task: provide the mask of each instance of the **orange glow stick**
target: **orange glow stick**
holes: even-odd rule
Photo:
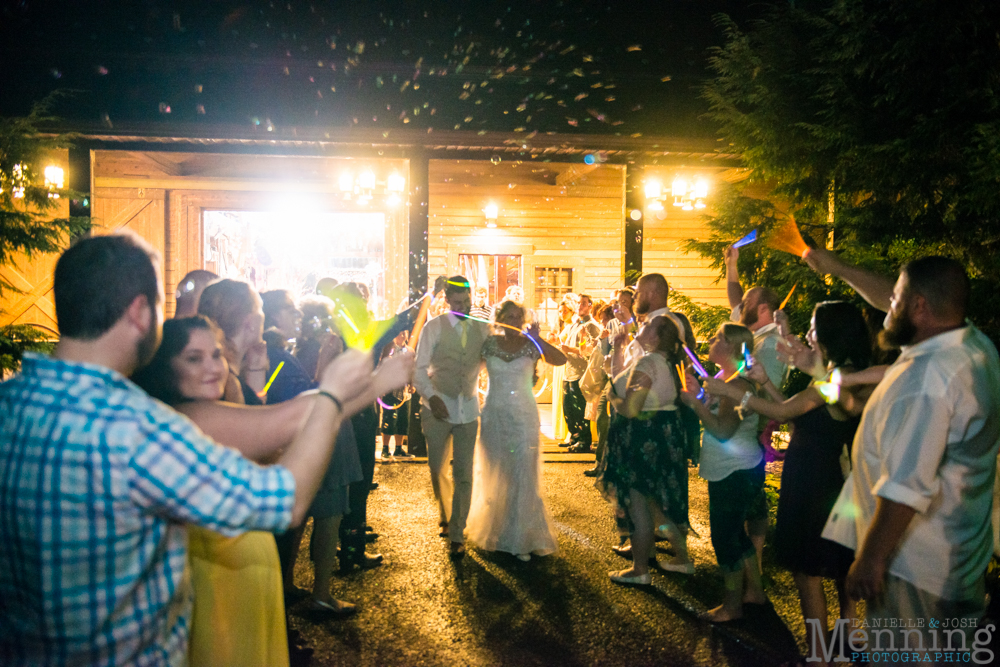
[[[778,310],[783,310],[787,304],[790,298],[794,292],[797,286],[797,283],[792,285],[793,286],[785,298],[781,303]]]
[[[427,318],[430,304],[430,295],[424,295],[422,304],[412,330],[412,334],[410,338],[409,347],[410,351],[415,351],[420,334]]]
[[[777,250],[789,253],[801,258],[810,249],[805,243],[797,226],[793,218],[789,217],[782,225],[774,230],[767,241],[768,246]]]
[[[727,382],[727,383],[735,378],[740,375],[741,371],[742,370],[738,370],[724,381]]]
[[[686,375],[682,366],[683,365],[677,364],[676,368],[678,372],[683,392],[687,392]]]

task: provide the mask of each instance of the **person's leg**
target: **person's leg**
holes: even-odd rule
[[[562,398],[561,407],[568,434],[568,440],[570,445],[575,445],[578,441],[574,419],[574,408],[572,404],[572,382],[564,380],[562,390]]]
[[[828,618],[826,598],[823,588],[822,577],[810,576],[800,572],[793,572],[793,577],[799,593],[801,610],[806,624],[807,656],[814,654],[814,648],[812,644],[814,633],[809,623],[810,619],[816,620],[824,634],[828,629]],[[816,654],[820,656],[822,647],[816,647]]]
[[[438,419],[426,408],[421,409],[421,420],[422,428],[427,447],[428,461],[433,491],[439,506],[440,521],[443,526],[447,526],[451,518],[453,489],[451,474],[447,464],[452,457],[452,451],[451,434],[452,424]]]
[[[304,529],[304,525],[299,527],[290,529],[276,538],[278,547],[279,559],[282,570],[283,588],[287,594],[295,589],[294,582],[294,569],[298,554]]]
[[[753,559],[753,547],[744,529],[746,506],[748,500],[746,475],[748,471],[741,470],[733,473],[721,481],[709,482],[709,506],[711,538],[719,567],[723,572],[725,587],[723,604],[707,612],[705,617],[715,623],[741,618],[743,613],[744,587],[744,571],[748,557]]]
[[[564,409],[568,428],[572,435],[573,442],[579,450],[589,451],[592,441],[592,436],[590,422],[585,418],[586,410],[586,401],[579,387],[579,381],[565,382],[567,390],[564,400]]]
[[[452,502],[452,512],[449,524],[450,540],[455,543],[464,543],[464,531],[471,503],[473,478],[474,450],[480,421],[476,420],[467,424],[455,425],[452,430],[453,443],[452,454],[452,466],[454,482],[454,492]]]
[[[688,551],[687,538],[687,533],[683,531],[672,521],[659,511],[657,530],[666,537],[675,554],[667,562],[672,565],[680,566],[693,565]]]
[[[632,568],[618,572],[611,572],[612,576],[622,576],[627,577],[640,576],[648,574],[648,564],[654,541],[653,536],[653,523],[647,498],[633,488],[629,495],[629,515],[634,526],[631,536]]]
[[[608,399],[606,395],[602,395],[597,404],[597,412],[598,416],[596,421],[598,433],[598,440],[596,452],[596,459],[598,462],[602,460],[606,446],[610,421],[610,417],[608,411]]]
[[[312,550],[315,568],[314,583],[312,593],[313,599],[321,602],[332,603],[332,597],[330,587],[339,539],[338,534],[342,515],[338,515],[314,520],[313,527]]]

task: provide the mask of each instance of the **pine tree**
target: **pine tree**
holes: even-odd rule
[[[46,134],[39,131],[39,125],[54,120],[47,115],[51,97],[35,106],[27,117],[0,118],[0,266],[12,266],[20,255],[30,259],[38,255],[60,251],[74,235],[81,234],[89,228],[90,219],[86,217],[52,217],[59,200],[49,195],[58,195],[62,198],[80,198],[84,196],[67,188],[53,189],[45,185],[44,167],[53,152],[70,146],[70,136]],[[52,334],[30,325],[9,325],[0,328],[0,374],[18,368],[23,351],[48,349]],[[0,276],[0,297],[20,292],[15,286]]]
[[[1000,66],[1000,4],[958,0],[839,0],[831,2],[801,2],[767,8],[760,19],[742,29],[724,15],[717,18],[726,35],[726,43],[713,51],[710,64],[716,76],[703,88],[712,119],[720,124],[722,137],[744,158],[750,177],[720,194],[708,242],[688,241],[687,249],[712,259],[721,274],[723,248],[755,227],[765,239],[776,224],[793,214],[804,235],[823,245],[831,239],[835,250],[850,261],[893,276],[903,262],[923,255],[940,254],[956,258],[966,266],[974,284],[970,318],[996,341],[1000,340],[1000,318],[990,297],[1000,292]],[[861,301],[843,282],[822,280],[791,255],[770,249],[761,241],[741,249],[739,265],[744,284],[766,284],[781,292],[799,284],[788,309],[794,324],[803,331],[813,303],[830,297]]]

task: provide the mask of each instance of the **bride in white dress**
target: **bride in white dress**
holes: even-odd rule
[[[556,534],[550,513],[544,502],[541,484],[540,428],[538,412],[532,389],[536,362],[541,358],[553,365],[563,365],[566,360],[562,352],[540,339],[538,325],[534,324],[523,331],[525,315],[523,307],[511,301],[504,301],[496,310],[495,321],[502,326],[501,334],[488,337],[482,352],[489,378],[489,390],[482,410],[479,445],[476,449],[471,508],[466,527],[466,536],[483,550],[509,552],[524,561],[530,560],[530,554],[547,555],[557,551]]]

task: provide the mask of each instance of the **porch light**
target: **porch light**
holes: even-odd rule
[[[494,203],[490,201],[483,209],[486,221],[486,226],[489,228],[496,228],[497,226],[498,212],[499,214],[498,206]]]
[[[402,194],[405,188],[405,177],[396,173],[388,175],[387,184],[387,190],[391,193]]]

